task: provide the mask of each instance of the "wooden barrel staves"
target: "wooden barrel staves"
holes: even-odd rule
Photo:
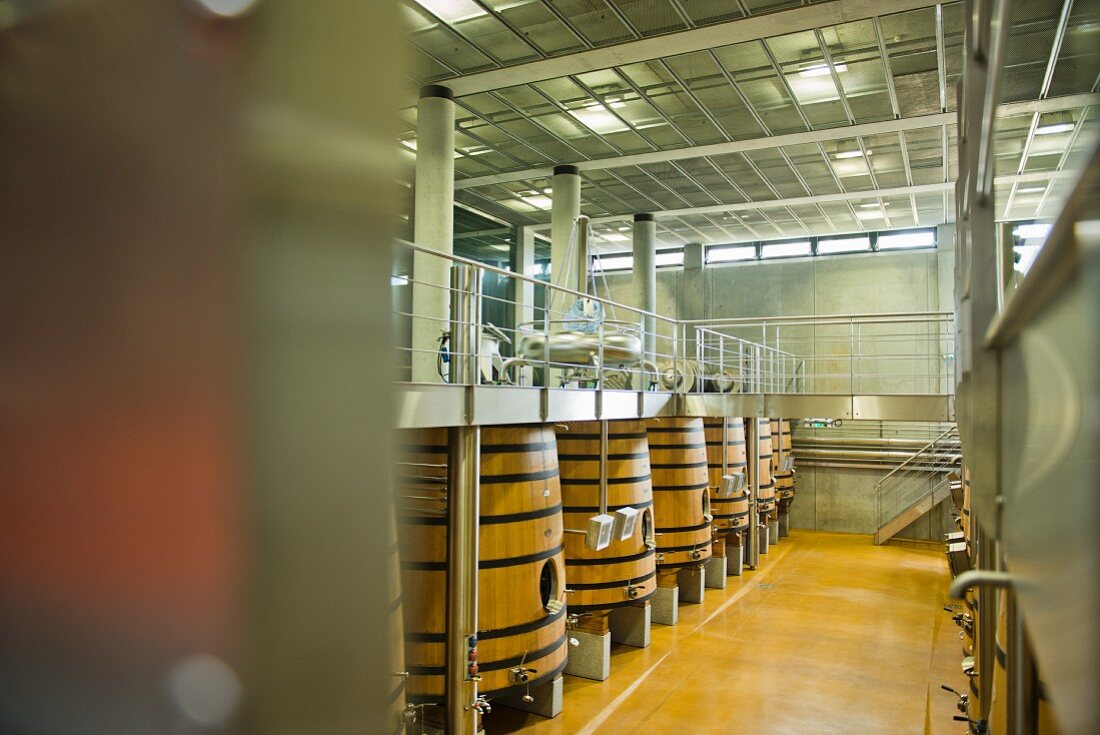
[[[780,515],[788,513],[794,498],[794,479],[793,460],[790,460],[792,448],[792,434],[791,422],[786,419],[773,419],[770,423],[771,427],[772,449],[772,471],[777,511]],[[787,465],[792,469],[783,469]]]
[[[757,462],[750,462],[749,468],[751,481],[753,472],[759,472],[759,489],[757,499],[757,509],[761,523],[776,516],[776,507],[774,482],[771,471],[772,457],[772,442],[770,420],[765,418],[746,418],[745,421],[757,421],[759,438],[757,449]]]
[[[520,665],[534,670],[529,686],[555,677],[564,667],[566,657],[565,604],[552,613],[550,602],[565,602],[565,583],[561,497],[555,435],[551,428],[539,425],[484,428],[481,434],[478,638],[480,692],[490,698],[523,692],[527,687],[512,680],[511,669]],[[443,702],[444,694],[446,619],[446,515],[434,500],[439,494],[439,478],[445,476],[447,459],[447,432],[443,429],[415,431],[401,457],[399,505],[404,511],[399,519],[406,640],[407,697],[411,702]]]
[[[741,535],[749,525],[749,488],[746,475],[747,463],[746,442],[743,418],[738,417],[726,419],[725,437],[723,439],[723,418],[707,418],[703,420],[707,450],[710,500],[714,518],[713,525],[715,539],[714,556],[724,556],[724,546],[727,542],[739,547],[743,541]],[[727,497],[721,496],[723,472],[730,475],[741,475],[746,477],[740,489]]]
[[[712,539],[706,442],[702,418],[678,418],[651,419],[647,424],[647,430],[654,497],[654,512],[656,524],[657,562],[660,569],[667,570],[700,565],[712,556]]]
[[[633,536],[626,540],[613,542],[602,551],[587,549],[584,535],[567,534],[565,538],[565,558],[569,613],[580,613],[607,610],[643,602],[652,596],[656,588],[656,553],[645,541],[653,539],[653,496],[645,421],[611,421],[608,425],[608,513],[629,507],[642,511]],[[586,529],[590,518],[599,513],[600,429],[598,422],[578,422],[558,426],[557,439],[565,528]]]

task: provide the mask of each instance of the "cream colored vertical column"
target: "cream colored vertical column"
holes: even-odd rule
[[[704,256],[704,247],[702,243],[687,243],[684,247],[684,255],[683,270],[677,292],[677,311],[675,315],[669,315],[681,320],[696,320],[704,318],[705,291]],[[684,327],[687,331],[683,338],[687,358],[695,361],[697,354],[697,343],[695,325]]]
[[[640,309],[650,312],[656,312],[656,227],[655,218],[652,213],[639,213],[634,215],[633,238],[633,305]],[[656,327],[655,320],[647,316],[642,320],[645,328],[644,349],[648,360],[654,360],[654,354],[657,348],[654,332]],[[672,345],[668,344],[666,352],[672,354]]]
[[[580,214],[580,202],[581,182],[578,167],[573,165],[560,165],[555,167],[552,184],[551,235],[551,283],[576,290],[581,290],[583,274],[578,274],[575,258],[567,262],[566,255],[575,221]],[[555,304],[555,309],[566,309],[572,301],[559,298]],[[568,268],[569,274],[567,281],[562,280],[561,275]]]
[[[454,160],[454,130],[455,108],[452,89],[438,85],[428,85],[421,88],[417,114],[417,136],[415,177],[414,241],[418,245],[450,255],[453,251]],[[412,324],[412,380],[418,382],[442,382],[438,371],[436,353],[441,333],[448,328],[449,310],[449,260],[417,251],[413,257]]]
[[[514,355],[520,339],[519,325],[532,322],[534,318],[535,285],[527,281],[511,279],[511,296],[513,300],[513,331],[508,335],[512,340]],[[515,243],[511,256],[511,267],[514,272],[533,278],[535,274],[535,237],[533,229],[528,226],[517,226],[514,233]],[[531,367],[514,368],[513,378],[521,385],[532,385],[533,371]]]

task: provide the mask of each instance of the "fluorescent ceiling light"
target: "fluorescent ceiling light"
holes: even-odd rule
[[[1022,239],[1045,238],[1051,229],[1050,223],[1033,223],[1016,226],[1013,231],[1014,236]]]
[[[535,194],[537,195],[525,196],[519,196],[523,201],[535,207],[546,210],[551,208],[552,204],[552,200],[547,196]]]
[[[879,208],[880,205],[877,203],[865,203],[860,205],[860,207],[864,209]]]
[[[615,242],[623,242],[631,240],[629,237],[616,233],[607,233],[600,236],[605,240]]]
[[[624,225],[617,228],[620,232],[624,232],[629,231],[632,229],[629,225]]]
[[[1062,123],[1060,124],[1055,124],[1038,127],[1035,132],[1036,135],[1047,135],[1073,131],[1074,125],[1070,123]]]
[[[805,77],[828,76],[830,72],[828,64],[823,63],[804,68],[798,72],[799,75]],[[835,65],[835,69],[837,73],[842,73],[847,71],[847,64],[840,63]]]
[[[626,131],[629,127],[602,105],[597,103],[579,109],[569,110],[569,114],[586,126],[598,134]]]
[[[1040,186],[1036,187],[1032,187],[1022,188],[1017,189],[1017,194],[1027,194],[1043,192],[1047,189],[1045,188],[1047,187]]]
[[[542,190],[543,194],[550,195],[552,192],[552,188],[545,188]]]
[[[415,139],[410,140],[400,140],[401,144],[407,148],[412,151],[417,151],[417,145]]]
[[[406,285],[408,281],[407,277],[402,275],[397,275],[395,276],[391,276],[390,282],[391,286],[397,286]]]
[[[511,246],[508,244],[494,244],[489,246],[491,249],[503,252],[508,252],[511,250]]]
[[[854,150],[852,151],[845,151],[835,153],[835,159],[848,159],[861,157],[865,154],[859,150]],[[868,149],[866,152],[867,156],[872,154],[872,150]]]
[[[856,213],[857,218],[862,220],[869,219],[880,219],[884,217],[882,210],[868,210],[866,211],[861,211]]]
[[[446,23],[456,23],[489,14],[473,0],[413,0],[420,6]]]

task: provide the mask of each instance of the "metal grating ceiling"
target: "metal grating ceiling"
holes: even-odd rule
[[[598,161],[601,167],[583,170],[582,211],[614,230],[614,220],[642,211],[659,212],[659,237],[668,245],[689,241],[720,242],[938,224],[950,220],[953,210],[946,184],[955,180],[955,125],[916,121],[891,131],[846,136],[843,128],[885,121],[901,121],[953,111],[962,58],[962,3],[955,2],[890,13],[894,3],[883,0],[877,16],[481,91],[456,98],[456,200],[518,225],[549,225],[549,171],[555,164]],[[806,14],[837,3],[741,2],[726,0],[405,0],[421,70],[416,82],[441,82],[488,70],[570,56],[587,50],[666,35],[674,40],[705,26],[780,11]],[[1100,73],[1100,7],[1095,3],[1024,0],[1015,3],[1003,93],[1005,103],[1052,100],[1048,110],[1003,116],[998,133],[998,176],[1013,177],[997,187],[1005,218],[1036,218],[1056,203],[1057,181],[1048,174],[1066,169],[1097,132],[1093,98],[1059,107],[1057,97],[1097,92]],[[694,156],[693,147],[764,139],[764,145],[736,152]],[[617,163],[617,158],[654,153],[671,160]],[[408,108],[404,141],[415,138],[416,108]],[[788,136],[788,144],[766,144],[772,136]]]

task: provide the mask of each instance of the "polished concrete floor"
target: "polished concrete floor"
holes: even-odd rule
[[[772,550],[758,570],[730,580],[727,590],[708,590],[704,604],[681,604],[678,626],[653,626],[649,649],[613,646],[610,678],[602,683],[566,676],[564,713],[550,720],[498,707],[485,721],[487,732],[575,735],[642,733],[647,735],[729,733],[765,734],[958,733],[963,726],[951,720],[955,698],[939,689],[941,682],[962,690],[958,630],[943,609],[949,577],[941,545],[914,543],[876,547],[867,536],[795,531]]]

